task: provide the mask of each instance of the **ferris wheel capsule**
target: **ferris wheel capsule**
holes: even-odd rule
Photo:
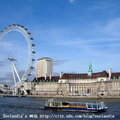
[[[33,38],[31,38],[29,39],[33,40]]]
[[[25,28],[23,27],[25,26],[21,25],[22,28]]]
[[[32,69],[35,68],[31,66],[30,68]]]
[[[32,51],[33,54],[35,54],[35,51]]]
[[[36,44],[32,44],[33,48],[35,45]]]
[[[28,32],[29,35],[32,33]]]
[[[32,59],[32,61],[35,61],[35,59]]]
[[[29,29],[25,28],[23,28],[27,31]]]

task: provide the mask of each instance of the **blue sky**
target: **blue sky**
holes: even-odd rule
[[[36,60],[43,57],[49,57],[54,59],[54,71],[56,75],[61,71],[67,73],[88,73],[88,65],[91,61],[93,68],[93,72],[99,72],[104,70],[108,71],[111,66],[113,72],[120,72],[120,48],[119,50],[120,42],[120,0],[0,0],[0,31],[10,24],[19,24],[23,25],[28,28],[28,29],[32,34],[33,39],[34,37],[35,51],[36,51],[35,58]]]

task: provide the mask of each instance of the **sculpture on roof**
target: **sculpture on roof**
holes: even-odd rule
[[[92,69],[92,65],[93,64],[89,63],[88,75],[89,76],[91,76],[93,72]]]

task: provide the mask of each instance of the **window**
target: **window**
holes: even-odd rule
[[[90,89],[87,89],[87,93],[90,93]]]
[[[98,104],[98,108],[101,108],[102,107],[101,104]]]
[[[92,108],[92,104],[88,104],[88,108]]]
[[[93,108],[97,108],[97,105],[95,104],[94,103]]]

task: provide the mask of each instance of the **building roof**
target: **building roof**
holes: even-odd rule
[[[41,60],[45,60],[43,59],[48,60],[54,60],[48,57],[42,57],[44,58],[37,59],[37,61]]]
[[[39,77],[36,79],[35,77],[34,80],[31,82],[59,82],[57,81],[61,78],[58,76],[52,76],[50,80],[50,77],[46,77],[46,80],[45,77]]]
[[[111,79],[118,78],[116,79],[120,78],[120,72],[116,72],[118,73],[113,73],[112,72]]]
[[[108,73],[105,71],[102,72],[94,73],[93,72],[91,76],[88,76],[88,74],[76,74],[64,73],[62,77],[60,78],[63,79],[94,79],[100,77],[108,77]]]
[[[50,77],[46,77],[46,80],[45,77],[40,77],[36,78],[38,79],[34,78],[33,82],[58,82],[59,79],[69,79],[69,80],[72,79],[96,79],[100,77],[109,77],[109,73],[105,72],[107,71],[101,71],[103,72],[92,73],[91,77],[90,75],[89,77],[87,73],[81,74],[68,73],[64,73],[62,77],[60,78],[60,76],[52,76],[50,80]],[[119,79],[120,79],[120,72],[116,72],[118,73],[112,73],[111,75],[111,79],[116,79],[114,78]]]

